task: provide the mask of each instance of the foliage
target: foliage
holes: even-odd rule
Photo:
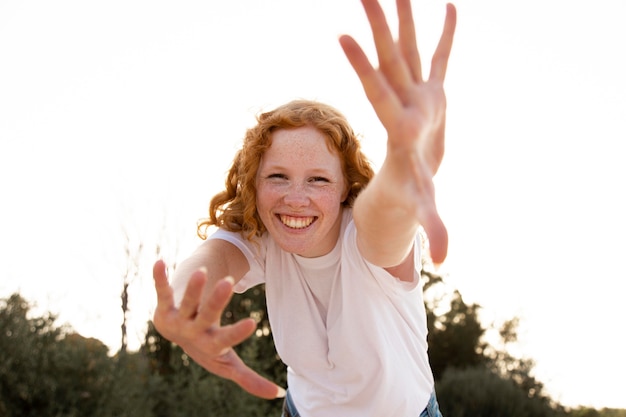
[[[477,313],[479,306],[475,304],[467,305],[463,300],[459,292],[455,291],[450,302],[450,309],[442,315],[436,315],[432,310],[428,312],[429,336],[429,358],[435,379],[440,379],[447,367],[473,367],[486,364],[487,359],[484,355],[485,344],[481,340],[485,330],[478,320]]]
[[[2,336],[0,340],[0,407],[7,417],[18,416],[78,416],[92,413],[97,405],[100,389],[110,371],[110,364],[107,347],[98,340],[85,338],[71,332],[66,328],[55,326],[56,317],[50,314],[30,319],[28,315],[31,306],[20,295],[14,294],[8,299],[0,301],[0,329]]]
[[[0,301],[0,417],[62,417],[85,416],[101,417],[230,416],[280,416],[281,400],[267,401],[251,396],[231,382],[212,375],[195,363],[177,346],[163,338],[150,322],[142,348],[137,352],[120,351],[112,358],[101,341],[82,337],[67,327],[55,325],[55,316],[49,313],[39,317],[31,317],[29,303],[17,294]],[[479,306],[466,304],[458,291],[442,292],[443,280],[434,274],[424,274],[429,333],[429,347],[436,379],[437,394],[443,414],[447,416],[499,416],[520,417],[525,416],[626,417],[626,410],[564,409],[543,394],[543,385],[532,376],[533,360],[514,357],[508,353],[507,346],[516,341],[517,318],[505,322],[500,329],[501,345],[493,346],[482,341],[485,330],[478,318]],[[244,294],[236,294],[227,307],[223,319],[225,325],[246,317],[254,317],[258,324],[257,334],[235,348],[245,362],[258,372],[282,386],[286,386],[286,369],[276,354],[266,313],[264,288],[260,286]]]
[[[517,342],[517,328],[519,321],[516,317],[503,323],[499,331],[500,341],[499,346],[490,345],[483,340],[486,330],[480,322],[478,315],[481,306],[474,304],[466,305],[459,291],[455,289],[450,295],[440,288],[444,286],[443,278],[426,270],[423,274],[429,334],[429,357],[436,382],[446,390],[443,396],[438,394],[442,409],[448,408],[454,411],[453,415],[462,413],[467,401],[473,398],[472,403],[486,412],[489,408],[479,401],[480,396],[473,396],[470,391],[488,382],[495,393],[500,391],[522,402],[528,406],[545,407],[548,416],[563,412],[562,407],[552,402],[543,392],[543,384],[532,375],[534,363],[531,359],[515,357],[509,353],[508,345]],[[465,379],[472,387],[447,382],[446,379]],[[490,403],[494,410],[503,409],[498,401],[492,399],[484,401]],[[504,412],[500,413],[482,415],[512,415]],[[468,406],[467,410],[476,410],[476,407]],[[439,294],[434,297],[431,293]]]
[[[626,417],[626,409],[616,409],[604,408],[600,410],[584,407],[579,407],[579,408],[572,410],[569,415],[573,417]]]
[[[526,392],[511,380],[502,377],[484,367],[470,367],[462,370],[448,368],[436,387],[441,410],[443,415],[461,417],[548,417],[560,415],[549,404],[539,398],[529,398]]]

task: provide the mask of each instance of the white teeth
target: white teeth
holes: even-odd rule
[[[312,224],[314,220],[314,217],[294,217],[282,215],[280,217],[282,223],[290,228],[299,229],[305,228]]]

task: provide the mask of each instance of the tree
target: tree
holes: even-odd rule
[[[568,414],[574,417],[626,417],[626,409],[616,409],[604,408],[600,410],[584,407],[580,407],[573,410]]]
[[[7,299],[0,300],[0,329],[2,336],[0,340],[0,404],[7,417],[18,416],[35,417],[89,415],[95,409],[101,391],[106,382],[104,378],[109,372],[108,348],[97,339],[87,339],[75,334],[68,326],[55,326],[56,316],[49,313],[39,317],[28,317],[32,306],[18,294],[13,294]]]
[[[495,373],[514,382],[519,388],[526,392],[529,398],[538,398],[548,402],[550,401],[544,394],[544,385],[531,374],[536,363],[532,359],[526,358],[519,358],[510,354],[508,347],[517,341],[517,330],[519,323],[519,318],[512,318],[504,322],[501,326],[499,330],[500,341],[499,346],[489,345],[485,350],[485,355],[488,359],[489,368]]]
[[[507,394],[511,385],[517,389],[524,398],[553,412],[561,412],[562,408],[543,394],[543,384],[532,375],[534,363],[531,359],[515,357],[509,353],[509,345],[517,341],[517,327],[520,319],[514,318],[506,321],[499,330],[500,341],[497,347],[484,342],[485,329],[480,322],[478,315],[481,306],[474,304],[467,305],[457,289],[450,294],[441,288],[445,287],[442,277],[427,271],[423,274],[429,336],[429,356],[436,383],[443,384],[447,393],[439,400],[445,406],[447,401],[477,401],[477,397],[472,398],[473,394],[467,394],[472,389],[442,382],[444,378],[477,378],[472,383],[478,386],[487,382],[498,389],[503,389]],[[466,374],[465,370],[474,370]],[[458,389],[459,393],[454,393],[454,389]],[[497,407],[495,399],[493,406]]]
[[[478,366],[486,363],[488,359],[484,354],[487,345],[482,339],[486,330],[481,324],[478,317],[479,305],[475,304],[466,304],[458,290],[454,290],[451,295],[445,294],[438,296],[432,296],[436,289],[440,289],[444,283],[442,277],[428,271],[424,271],[421,276],[424,281],[425,304],[427,315],[429,357],[435,380],[439,380],[448,367],[462,368]],[[443,305],[448,302],[448,306]]]
[[[126,267],[123,276],[123,282],[122,291],[120,295],[122,313],[121,336],[121,342],[120,353],[126,353],[128,341],[127,323],[129,308],[129,294],[128,290],[131,283],[137,280],[140,272],[140,261],[143,250],[143,244],[141,241],[136,244],[133,242],[127,230],[123,227],[125,256],[126,262]]]
[[[168,388],[160,376],[151,374],[147,360],[143,354],[136,352],[125,352],[119,351],[110,361],[111,365],[106,377],[108,383],[102,389],[100,399],[96,410],[89,415],[93,417],[155,417],[163,414],[155,414],[156,404],[169,394]]]
[[[552,408],[545,402],[538,398],[529,398],[525,392],[510,379],[503,378],[485,367],[480,366],[461,369],[448,368],[438,383],[436,388],[442,414],[447,416],[464,417],[551,417],[561,415],[559,411]]]

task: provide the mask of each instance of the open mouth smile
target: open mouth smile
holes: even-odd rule
[[[285,215],[276,215],[280,220],[282,224],[292,229],[304,229],[308,227],[316,221],[317,217],[313,216],[303,217],[296,217]]]

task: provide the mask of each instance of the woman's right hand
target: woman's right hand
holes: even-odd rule
[[[172,288],[169,284],[164,262],[159,260],[155,264],[153,270],[154,281],[158,302],[154,316],[154,325],[161,335],[180,346],[189,356],[208,371],[226,379],[232,380],[252,395],[267,399],[281,398],[285,396],[285,390],[274,383],[261,376],[246,365],[236,353],[232,347],[242,342],[256,330],[256,324],[253,319],[244,319],[234,324],[226,326],[220,326],[221,316],[233,293],[233,280],[228,277],[217,282],[211,292],[204,294],[207,278],[204,271],[199,270],[192,274],[187,286],[180,308],[176,308]]]

